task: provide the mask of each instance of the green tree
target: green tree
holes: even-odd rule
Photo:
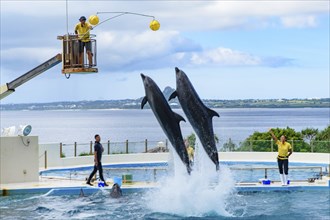
[[[187,139],[190,146],[194,149],[195,149],[196,140],[196,136],[195,133],[191,133],[186,139]]]
[[[190,146],[194,149],[195,149],[196,141],[196,137],[195,133],[192,133],[185,138],[187,139]],[[214,138],[217,145],[219,143],[219,139],[217,135],[215,134],[214,133]]]
[[[303,136],[304,140],[308,140],[307,141],[310,145],[311,143],[315,138],[319,132],[318,133],[318,129],[311,128],[307,128],[303,130],[302,129],[301,133]]]
[[[270,132],[254,132],[253,134],[249,136],[246,140],[241,143],[240,144],[240,148],[239,146],[238,150],[243,151],[263,151],[270,152],[272,143],[271,141],[271,137],[269,133]],[[288,142],[293,146],[293,150],[296,152],[309,152],[310,150],[310,146],[303,140],[303,136],[300,132],[296,132],[293,128],[288,127],[283,129],[282,128],[278,128],[272,129],[274,133],[274,134],[279,140],[282,135],[285,135]],[[277,145],[273,143],[273,151],[277,151]]]
[[[232,142],[231,138],[229,138],[228,142],[223,145],[223,147],[224,151],[228,151],[232,152],[230,151],[235,151],[237,146],[236,145],[236,144]]]
[[[328,127],[321,131],[316,135],[314,140],[313,143],[313,151],[316,152],[326,153],[330,153],[330,124]]]

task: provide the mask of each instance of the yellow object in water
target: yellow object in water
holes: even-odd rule
[[[89,23],[93,25],[97,25],[99,22],[99,17],[96,15],[91,15],[89,18]]]
[[[150,24],[150,29],[154,31],[155,31],[159,30],[160,26],[160,23],[156,20],[152,20]]]

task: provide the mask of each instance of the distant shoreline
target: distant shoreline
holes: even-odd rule
[[[141,109],[141,104],[142,98],[137,99],[109,100],[81,101],[69,101],[61,102],[39,103],[8,104],[0,104],[0,111],[28,110],[82,110],[123,109]],[[330,98],[322,98],[318,99],[253,99],[231,100],[219,100],[207,99],[203,100],[204,104],[210,108],[330,108]],[[177,109],[181,107],[176,99],[169,102],[169,103],[173,109]],[[150,108],[147,104],[144,108]]]

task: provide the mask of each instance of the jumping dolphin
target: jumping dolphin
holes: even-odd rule
[[[181,130],[179,125],[180,121],[185,121],[183,117],[178,114],[173,112],[165,98],[163,94],[155,82],[149,77],[142,74],[141,75],[144,85],[146,95],[143,99],[141,105],[141,109],[143,109],[144,105],[148,102],[153,112],[164,132],[184,164],[186,167],[189,175],[191,171],[188,154],[183,140]]]
[[[213,110],[206,107],[201,100],[195,90],[189,79],[185,73],[176,67],[175,69],[176,73],[176,91],[173,92],[169,98],[170,100],[177,97],[186,116],[191,124],[193,128],[200,140],[205,150],[209,157],[213,162],[216,166],[216,170],[219,170],[219,163],[218,154],[215,142],[212,122],[212,118],[215,116],[220,117],[218,113]]]

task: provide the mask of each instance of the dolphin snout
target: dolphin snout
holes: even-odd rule
[[[146,76],[142,73],[140,74],[142,79],[144,80]]]
[[[180,69],[177,67],[175,67],[175,69],[176,73],[180,72]]]

